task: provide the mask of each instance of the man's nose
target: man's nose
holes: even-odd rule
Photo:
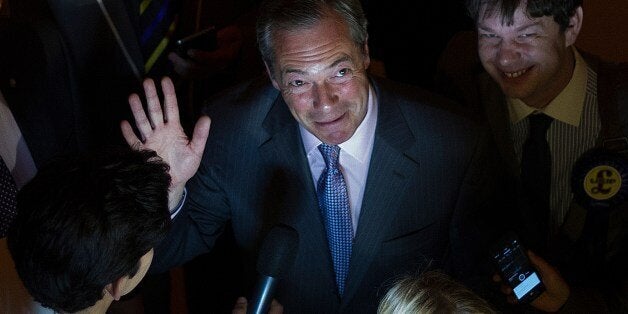
[[[329,106],[334,103],[336,98],[335,93],[332,86],[326,82],[321,83],[313,84],[313,96],[314,106]]]
[[[515,63],[520,59],[521,55],[520,50],[517,43],[508,40],[504,40],[498,47],[497,57],[498,61],[501,66],[506,67],[511,65]]]

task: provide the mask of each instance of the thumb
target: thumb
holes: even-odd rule
[[[210,128],[211,123],[211,119],[207,116],[201,116],[196,124],[193,132],[193,136],[191,140],[192,148],[197,155],[202,155],[204,150],[205,145],[207,140]]]

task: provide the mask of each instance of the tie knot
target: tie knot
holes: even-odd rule
[[[322,155],[324,159],[325,163],[328,168],[337,168],[338,166],[340,147],[336,145],[328,145],[324,143],[318,146],[318,148]]]
[[[541,113],[537,114],[533,114],[529,116],[530,134],[534,136],[541,136],[545,137],[546,132],[554,119],[553,118]]]

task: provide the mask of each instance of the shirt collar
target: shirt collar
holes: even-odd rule
[[[369,84],[369,92],[367,104],[367,111],[365,117],[356,130],[352,137],[339,145],[342,151],[350,155],[358,161],[363,162],[368,158],[367,154],[375,132],[377,117],[377,100],[373,88]],[[301,125],[299,127],[305,150],[308,155],[319,146],[322,142],[315,136]]]
[[[555,99],[550,102],[547,106],[539,110],[528,106],[521,99],[508,98],[507,101],[509,109],[511,123],[516,123],[522,120],[535,111],[542,112],[555,119],[574,126],[579,126],[582,112],[584,107],[584,102],[586,93],[587,79],[587,64],[575,47],[571,46],[575,57],[575,65],[573,74],[571,79],[567,85]]]

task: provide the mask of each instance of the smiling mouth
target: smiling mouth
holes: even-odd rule
[[[527,72],[530,68],[528,68],[514,72],[503,72],[504,75],[508,78],[515,78],[519,77]]]
[[[320,122],[317,123],[320,125],[329,125],[341,120],[344,116],[344,114],[335,119],[330,121]]]

